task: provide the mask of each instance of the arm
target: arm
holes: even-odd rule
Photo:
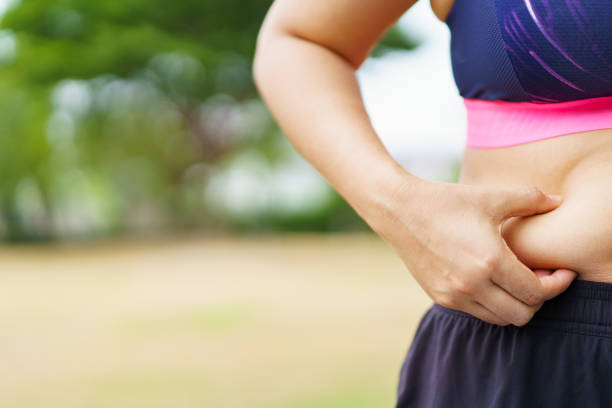
[[[573,271],[559,270],[550,275],[537,275],[517,259],[500,235],[500,225],[506,218],[548,212],[560,204],[532,186],[497,188],[425,181],[405,171],[387,152],[372,127],[364,107],[354,72],[362,63],[381,36],[417,0],[277,0],[271,8],[259,35],[254,67],[254,75],[257,87],[282,129],[298,151],[317,168],[369,225],[396,250],[418,283],[435,302],[450,308],[461,310],[494,324],[526,324],[545,301],[564,291],[576,275]]]
[[[258,89],[280,126],[297,150],[323,174],[330,183],[375,230],[388,210],[389,199],[400,185],[419,181],[417,177],[406,172],[389,154],[374,131],[365,110],[354,71],[360,66],[383,34],[417,0],[364,1],[346,0],[277,0],[271,8],[261,29],[254,64],[254,76]]]

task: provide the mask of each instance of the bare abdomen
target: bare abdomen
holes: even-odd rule
[[[596,135],[570,135],[514,147],[506,150],[502,149],[471,151],[465,155],[460,183],[495,185],[503,186],[514,185],[535,185],[546,193],[554,193],[563,195],[563,202],[555,209],[547,213],[524,217],[514,217],[507,220],[502,226],[502,235],[519,260],[532,269],[550,269],[565,268],[577,271],[579,279],[612,283],[612,132],[604,133],[600,132]],[[580,149],[576,149],[576,143],[580,143]]]

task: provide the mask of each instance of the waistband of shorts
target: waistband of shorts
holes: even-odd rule
[[[612,283],[599,282],[582,280],[574,280],[567,290],[556,297],[546,301],[543,305],[535,314],[531,322],[531,326],[544,326],[582,332],[586,334],[603,335],[612,337]]]
[[[557,296],[544,302],[542,306],[534,315],[530,322],[522,327],[542,327],[590,335],[612,337],[612,283],[581,280],[574,280],[564,292]],[[446,308],[434,303],[434,307],[446,313],[450,312],[474,319],[478,318],[463,312]]]

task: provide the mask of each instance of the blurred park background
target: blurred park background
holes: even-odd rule
[[[199,0],[122,0],[0,0],[0,241],[0,359],[0,407],[391,407],[401,361],[428,300],[392,251],[286,140],[257,94],[250,71],[256,36],[271,0]],[[358,73],[366,105],[382,141],[405,168],[424,178],[448,181],[457,180],[463,129],[461,103],[452,83],[446,27],[433,16],[427,2],[421,1],[393,27]]]

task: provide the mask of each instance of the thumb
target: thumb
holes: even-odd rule
[[[577,273],[567,269],[557,269],[551,274],[537,274],[541,284],[545,301],[557,296],[566,290],[574,279],[577,277]]]
[[[514,187],[509,189],[505,189],[495,207],[494,212],[500,222],[508,218],[518,216],[527,216],[535,214],[548,212],[556,208],[561,203],[561,196],[549,195],[542,192],[539,188],[532,186],[524,186],[518,188]]]

